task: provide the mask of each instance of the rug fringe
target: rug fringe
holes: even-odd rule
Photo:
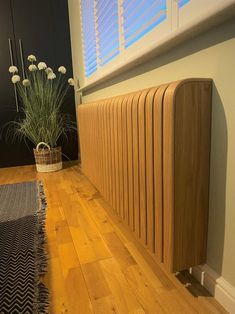
[[[48,313],[49,303],[49,292],[47,287],[42,283],[41,278],[46,272],[48,257],[46,251],[46,232],[45,228],[46,220],[46,212],[47,204],[46,197],[44,191],[43,183],[40,180],[38,183],[38,193],[39,207],[37,213],[36,212],[37,218],[37,227],[35,241],[35,247],[37,256],[36,261],[37,259],[36,266],[36,285],[35,283],[36,294],[34,307],[35,313],[40,314]]]

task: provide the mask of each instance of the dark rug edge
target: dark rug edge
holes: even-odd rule
[[[43,314],[48,313],[49,307],[49,290],[42,281],[42,277],[46,274],[47,270],[47,266],[48,258],[46,247],[47,242],[46,239],[46,231],[45,227],[46,223],[46,216],[47,202],[43,182],[41,181],[37,181],[37,189],[38,195],[37,195],[39,206],[36,214],[37,218],[37,225],[35,235],[35,245],[36,257],[35,278],[36,282],[35,289],[35,293],[34,312]]]

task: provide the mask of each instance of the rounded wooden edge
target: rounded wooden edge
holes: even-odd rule
[[[163,141],[163,161],[164,159],[163,168],[163,190],[164,188],[163,196],[164,206],[163,210],[164,220],[163,227],[164,225],[163,238],[164,244],[163,261],[164,265],[169,272],[175,271],[174,266],[174,258],[173,254],[174,242],[174,176],[174,137],[176,101],[177,94],[181,87],[188,83],[201,82],[205,82],[212,83],[213,80],[209,78],[188,78],[169,83],[169,85],[165,92],[164,99],[163,130],[164,134]]]
[[[112,99],[123,97],[130,96],[137,93],[148,92],[149,90],[159,88],[167,85],[169,89],[170,88],[176,89],[175,90],[175,91],[183,84],[187,82],[198,81],[213,81],[213,79],[209,78],[185,78],[187,79],[183,79],[162,84],[156,86],[152,86],[139,90],[133,91],[129,93],[117,95],[111,97],[99,99],[100,100],[92,101],[88,102],[77,105],[78,109],[76,110],[80,110],[80,108],[84,108],[87,105],[92,103],[95,104],[101,103],[105,101],[109,101],[108,102],[112,101]]]

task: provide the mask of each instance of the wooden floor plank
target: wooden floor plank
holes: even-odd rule
[[[66,293],[68,301],[68,313],[80,313],[89,314],[93,313],[92,305],[91,302],[86,285],[85,284],[83,275],[81,270],[80,267],[76,267],[78,268],[71,268],[69,271],[68,276],[67,276],[64,284],[65,284]],[[57,314],[59,313],[61,312],[57,312]]]
[[[115,258],[118,263],[120,268],[123,269],[132,265],[135,265],[136,263],[135,259],[133,257],[129,252],[125,246],[115,232],[111,232],[113,233],[108,233],[104,234],[104,238],[106,243],[108,247],[111,252],[112,256]]]
[[[112,314],[116,314],[120,313],[117,308],[115,302],[114,297],[111,295],[95,300],[92,302],[94,314],[108,314],[106,313]]]
[[[132,290],[135,294],[138,300],[142,306],[146,313],[167,313],[164,308],[163,308],[159,302],[159,300],[158,296],[154,290],[150,285],[143,274],[138,265],[134,265],[129,267],[129,268],[125,270],[125,275],[130,286]]]
[[[123,273],[120,269],[118,264],[113,257],[112,259],[107,259],[99,262],[100,264],[113,296],[119,314],[133,313],[138,310],[142,309],[141,304],[137,300],[126,279]]]
[[[94,263],[89,263],[82,265],[82,269],[88,289],[89,294],[92,301],[97,300],[100,298],[103,298],[111,295],[112,293],[110,289],[106,280],[99,262],[92,262]]]

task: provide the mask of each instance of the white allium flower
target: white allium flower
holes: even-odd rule
[[[27,87],[28,86],[30,85],[30,81],[28,79],[24,79],[22,82],[23,86]]]
[[[31,72],[37,71],[37,66],[33,64],[31,64],[28,69],[29,69],[30,73]]]
[[[36,57],[33,55],[29,55],[27,59],[29,60],[27,61],[34,62],[36,61]]]
[[[54,71],[49,67],[45,69],[46,74],[48,74]]]
[[[18,72],[18,68],[15,66],[10,66],[9,68],[9,72],[13,74]]]
[[[39,70],[43,70],[47,69],[47,66],[45,62],[42,62],[38,63],[38,68]]]
[[[52,72],[48,73],[48,77],[47,75],[48,80],[52,80],[56,78],[56,77],[55,73]]]
[[[59,72],[63,74],[66,74],[67,71],[65,67],[64,66],[60,66],[58,69],[58,73]]]
[[[12,79],[12,83],[15,84],[21,80],[19,79],[21,79],[19,75],[13,75],[11,81]]]
[[[75,83],[73,78],[69,78],[68,81],[68,82],[70,86],[74,86],[75,84]]]

